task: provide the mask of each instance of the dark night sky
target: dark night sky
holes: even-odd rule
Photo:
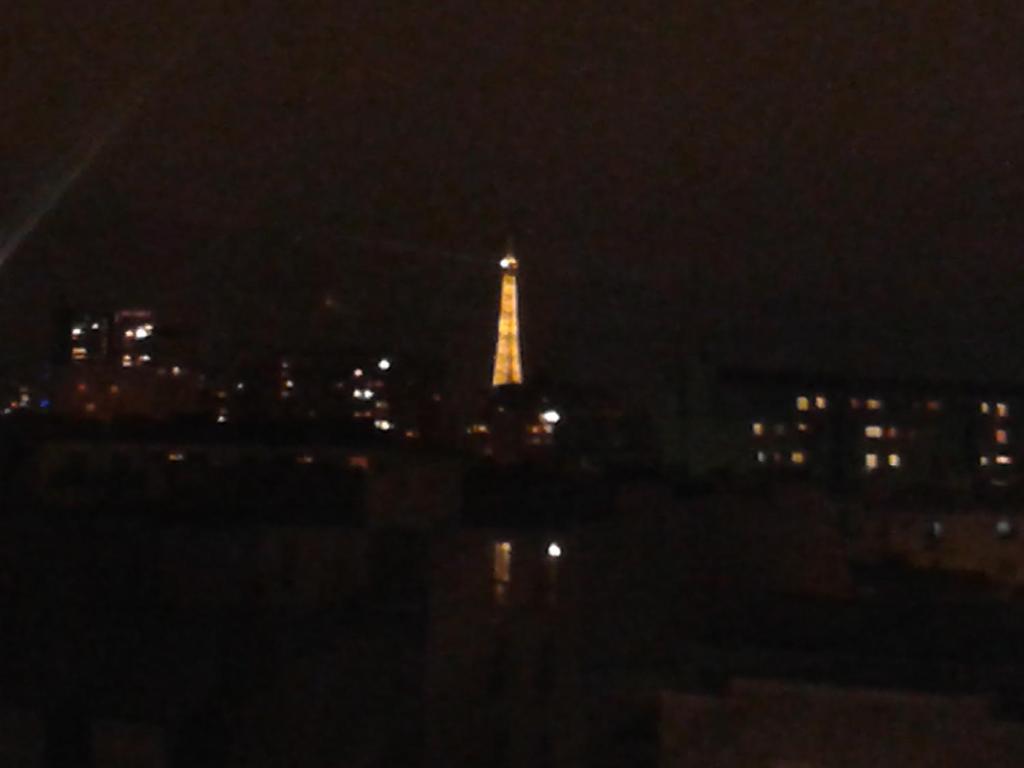
[[[418,352],[431,346],[485,383],[497,294],[496,253],[511,218],[521,222],[527,364],[576,378],[634,378],[636,368],[684,359],[695,336],[707,337],[724,358],[758,363],[1022,377],[1024,153],[1024,14],[1019,3],[885,2],[803,3],[789,1],[641,3],[535,1],[395,3],[349,1],[197,3],[19,2],[0,34],[0,213],[5,219],[34,188],[58,171],[71,148],[142,88],[146,99],[96,162],[0,274],[0,354],[22,357],[44,338],[50,307],[61,292],[77,303],[152,304],[167,318],[217,328],[216,343],[282,338],[302,330],[345,341],[392,341]],[[338,308],[311,310],[330,292]]]

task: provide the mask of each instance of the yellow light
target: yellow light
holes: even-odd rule
[[[133,362],[131,356],[127,354],[123,355],[121,362],[122,367],[132,367]]]
[[[792,463],[800,465],[804,464],[805,460],[805,455],[803,451],[793,451],[791,454],[791,459]]]
[[[512,546],[511,542],[504,541],[495,543],[493,553],[493,577],[496,582],[503,584],[509,584],[511,576],[511,566]]]
[[[899,454],[893,453],[888,455],[888,463],[890,467],[895,468],[899,468],[901,465],[901,458]]]
[[[796,400],[796,406],[797,410],[801,411],[805,411],[809,410],[810,406],[810,401],[808,397],[804,396],[799,396]]]
[[[807,423],[802,422],[798,422],[797,427],[798,431],[803,432],[807,432],[809,428]]]
[[[393,423],[388,420],[384,419],[379,419],[374,422],[374,427],[380,431],[388,432],[392,430],[394,426]]]
[[[759,422],[754,422],[752,425],[752,431],[753,435],[758,436],[762,436],[764,433],[764,427],[763,423]]]
[[[87,358],[88,354],[86,348],[78,346],[72,348],[72,358],[75,360],[83,360]]]
[[[502,258],[499,263],[501,268],[505,270],[514,270],[518,265],[518,261],[514,255],[509,254]]]
[[[1007,417],[1009,413],[1009,409],[1007,404],[1001,402],[996,404],[996,411],[998,416],[1003,418]]]
[[[479,423],[475,423],[470,426],[468,430],[469,434],[490,434],[490,429],[487,424]]]
[[[824,396],[818,395],[815,399],[815,404],[816,408],[820,410],[827,408],[827,400]]]
[[[547,553],[550,558],[556,559],[562,557],[562,549],[559,544],[555,542],[551,542],[548,546]]]
[[[882,426],[876,425],[870,425],[865,427],[865,436],[869,438],[881,438],[883,434]]]
[[[982,414],[986,414],[990,413],[990,404],[986,401],[981,402],[979,407]]]
[[[865,455],[865,467],[869,470],[873,470],[877,469],[879,463],[878,460],[878,455],[873,453],[869,453]]]
[[[867,399],[866,405],[869,410],[880,410],[882,407],[882,401],[874,398]]]

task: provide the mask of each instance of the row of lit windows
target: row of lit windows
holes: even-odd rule
[[[1013,464],[1013,457],[1005,454],[1001,454],[994,457],[983,455],[979,457],[979,466],[988,466],[993,463],[1005,466]]]
[[[796,465],[802,465],[806,463],[807,457],[805,452],[801,450],[794,450],[789,453],[788,458],[789,462]],[[767,463],[770,455],[764,451],[758,451],[756,454],[757,461],[762,464]],[[774,452],[771,456],[775,463],[781,463],[783,459],[783,453],[779,452]]]
[[[876,453],[867,453],[864,458],[865,468],[871,472],[880,468],[882,456]],[[896,453],[890,453],[886,458],[887,465],[892,468],[898,468],[902,466],[902,459],[900,454]]]
[[[979,407],[980,413],[988,415],[994,412],[997,417],[1001,418],[1005,418],[1009,416],[1009,408],[1007,404],[1003,402],[992,403],[985,401],[980,403]]]
[[[812,401],[810,397],[802,395],[796,398],[796,408],[800,411],[807,411],[811,410]],[[822,395],[816,395],[813,400],[814,409],[823,410],[827,408],[828,404],[827,398]]]
[[[883,427],[879,425],[870,425],[865,427],[864,432],[866,438],[879,439],[885,437],[891,439],[896,438],[899,433],[898,427],[893,426]]]

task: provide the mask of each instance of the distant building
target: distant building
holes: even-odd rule
[[[702,370],[703,385],[685,390],[682,428],[687,438],[687,464],[695,473],[725,471],[750,477],[779,472],[804,476],[838,491],[887,492],[892,489],[939,485],[968,490],[976,484],[1002,489],[1017,483],[1020,448],[1014,433],[1014,416],[1024,405],[1024,389],[968,383],[824,376],[795,372],[773,372],[725,368]],[[699,403],[693,401],[693,392],[704,393]]]

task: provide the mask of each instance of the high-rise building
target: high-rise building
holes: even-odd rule
[[[510,244],[504,257],[499,263],[503,272],[497,340],[492,381],[494,387],[523,383],[523,378],[518,309],[518,288],[517,281],[518,261]]]

